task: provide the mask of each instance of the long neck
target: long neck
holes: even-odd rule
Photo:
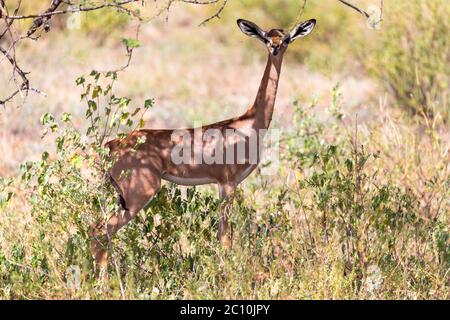
[[[267,129],[271,123],[275,103],[282,62],[282,55],[275,59],[269,55],[265,71],[254,103],[251,109],[254,113],[257,127]]]

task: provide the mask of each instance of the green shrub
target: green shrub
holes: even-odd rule
[[[449,232],[446,225],[449,213],[446,209],[444,219],[429,219],[423,213],[418,199],[410,188],[398,184],[388,177],[380,177],[380,157],[385,156],[377,152],[369,154],[363,144],[358,140],[358,133],[351,128],[347,131],[348,136],[338,136],[330,143],[324,142],[323,137],[330,129],[321,124],[310,111],[296,103],[297,115],[294,119],[298,129],[288,140],[289,149],[285,156],[298,176],[295,192],[296,196],[291,199],[296,209],[304,212],[304,220],[301,222],[308,233],[298,246],[313,260],[316,254],[331,245],[338,251],[338,264],[342,266],[342,272],[352,279],[351,290],[358,290],[361,297],[377,297],[384,286],[385,294],[393,294],[394,286],[383,284],[383,275],[385,275],[384,281],[399,284],[403,281],[414,287],[414,292],[431,293],[435,276],[439,277],[444,281],[449,264],[448,255],[450,251],[448,240]],[[343,116],[340,110],[340,96],[338,88],[335,88],[330,112],[338,117],[337,130],[342,130],[343,122],[339,125]],[[405,278],[394,273],[400,264],[409,275]],[[424,266],[431,264],[435,266],[425,272]],[[444,202],[448,190],[441,195]],[[438,217],[439,208],[432,216]],[[379,285],[372,283],[378,277]],[[419,248],[414,253],[412,247]],[[375,269],[378,276],[374,276]]]
[[[31,248],[19,238],[17,242],[13,242],[10,256],[1,267],[1,275],[6,283],[10,283],[9,293],[12,298],[17,297],[33,296],[35,292],[24,289],[33,285],[55,285],[56,278],[49,279],[49,260],[52,267],[52,277],[65,274],[72,265],[79,267],[87,276],[85,280],[89,284],[95,274],[94,264],[90,252],[89,227],[98,221],[107,220],[111,214],[120,211],[116,195],[109,181],[108,170],[112,164],[108,152],[104,145],[108,138],[122,136],[126,132],[143,126],[142,114],[152,106],[152,100],[147,100],[142,107],[132,107],[128,98],[115,96],[113,92],[114,85],[117,80],[117,72],[100,73],[93,70],[89,76],[77,78],[76,84],[84,89],[80,99],[85,102],[86,108],[85,114],[86,130],[81,130],[75,126],[69,113],[61,114],[59,121],[53,114],[45,113],[40,120],[44,127],[43,138],[54,139],[54,143],[49,150],[44,152],[39,161],[29,161],[21,166],[21,176],[19,180],[4,180],[0,186],[0,209],[8,204],[17,192],[24,192],[29,196],[18,201],[27,201],[33,221],[33,228]],[[138,44],[128,39],[124,39],[128,48],[135,48]]]
[[[363,43],[360,45],[370,49],[361,56],[362,62],[373,76],[381,80],[385,87],[395,99],[394,104],[399,107],[413,114],[418,114],[430,117],[440,115],[446,122],[450,121],[450,102],[449,97],[450,75],[450,3],[446,0],[413,0],[409,1],[385,1],[383,25],[377,40],[372,42],[375,47]]]
[[[80,30],[81,32],[96,36],[103,41],[106,36],[118,30],[123,30],[128,24],[130,20],[130,16],[123,11],[112,8],[101,8],[103,9],[79,13],[80,17]],[[50,2],[40,1],[24,1],[21,5],[18,14],[27,15],[43,13],[49,6]],[[72,19],[74,14],[67,14],[65,15],[56,15],[52,17],[50,24],[52,29],[67,29],[66,23],[68,19]],[[34,19],[28,19],[19,24],[18,25],[19,30],[27,30],[31,25]],[[79,1],[72,1],[75,7],[86,5],[86,0],[81,0]],[[17,3],[10,3],[8,6],[11,14],[16,7]],[[62,3],[59,7],[60,10],[64,10],[68,9],[68,5]],[[135,5],[134,7],[130,7],[130,9],[136,9]]]

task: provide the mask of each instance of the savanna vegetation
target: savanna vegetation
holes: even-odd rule
[[[20,96],[0,109],[0,299],[76,298],[81,299],[323,299],[449,299],[450,238],[449,233],[450,202],[449,53],[450,5],[446,0],[383,1],[382,22],[374,27],[363,16],[335,1],[249,1],[228,2],[218,19],[212,19],[201,27],[197,25],[217,11],[217,6],[194,7],[174,3],[169,11],[139,25],[139,39],[135,40],[137,22],[125,12],[81,13],[80,29],[67,29],[67,15],[55,18],[51,31],[34,44],[23,43],[22,62],[31,72],[31,79],[47,96],[30,94],[24,103]],[[143,127],[183,127],[197,121],[212,122],[242,113],[252,101],[262,75],[266,51],[259,42],[243,37],[235,25],[236,18],[249,18],[264,27],[291,28],[296,21],[317,18],[318,26],[312,35],[288,48],[272,128],[282,129],[278,169],[274,175],[262,174],[268,160],[239,187],[230,212],[234,231],[233,249],[227,252],[216,238],[220,204],[215,186],[187,188],[168,183],[132,223],[119,231],[109,243],[112,256],[107,279],[100,281],[90,250],[89,226],[118,210],[117,196],[105,176],[110,164],[104,144],[109,139]],[[0,96],[5,96],[10,88],[9,75],[0,68]],[[379,2],[362,0],[353,2],[364,9]],[[153,16],[160,8],[139,8],[144,15]],[[42,3],[24,1],[24,6],[38,6]],[[131,56],[129,67],[122,68]]]

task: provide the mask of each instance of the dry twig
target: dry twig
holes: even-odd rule
[[[0,25],[0,64],[3,61],[8,61],[11,67],[11,79],[17,88],[4,97],[0,96],[0,106],[12,101],[19,95],[25,100],[30,91],[46,95],[39,90],[31,87],[28,77],[29,73],[23,70],[19,65],[16,53],[17,46],[24,40],[37,40],[42,36],[42,31],[49,32],[51,29],[51,20],[54,16],[69,15],[75,13],[97,11],[109,8],[113,8],[127,14],[140,22],[144,21],[137,11],[131,9],[129,5],[140,3],[143,7],[145,4],[145,0],[108,0],[87,2],[83,1],[65,0],[47,0],[50,2],[48,8],[44,11],[40,13],[34,13],[18,14],[21,8],[22,0],[18,0],[14,11],[10,13],[5,0],[0,0],[0,22],[3,21]],[[168,0],[165,10],[168,11],[173,3],[180,2],[195,5],[210,5],[219,3],[222,0]],[[20,34],[14,27],[15,23],[23,20],[32,20],[31,26],[24,34]],[[206,20],[202,22],[203,25],[214,18],[219,18],[221,13],[229,0],[224,0],[218,11]],[[132,52],[128,52],[128,60],[126,65],[122,70],[129,66],[132,56]]]

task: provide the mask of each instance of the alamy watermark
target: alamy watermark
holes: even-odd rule
[[[171,153],[171,159],[174,165],[247,165],[251,166],[261,164],[263,164],[261,173],[265,175],[273,175],[278,172],[279,164],[279,144],[281,133],[281,129],[265,129],[243,128],[239,129],[229,128],[224,129],[211,127],[212,128],[202,127],[198,123],[194,123],[194,129],[185,129],[175,130],[172,134],[171,140],[174,144]]]
[[[75,265],[72,265],[67,268],[66,273],[66,284],[68,289],[76,290],[80,289],[81,285],[81,270],[79,266]]]
[[[66,25],[67,29],[72,30],[77,30],[81,29],[81,22],[82,18],[81,16],[81,12],[78,8],[74,6],[70,6],[69,9],[74,11],[73,12],[71,15],[69,15],[66,21]]]

